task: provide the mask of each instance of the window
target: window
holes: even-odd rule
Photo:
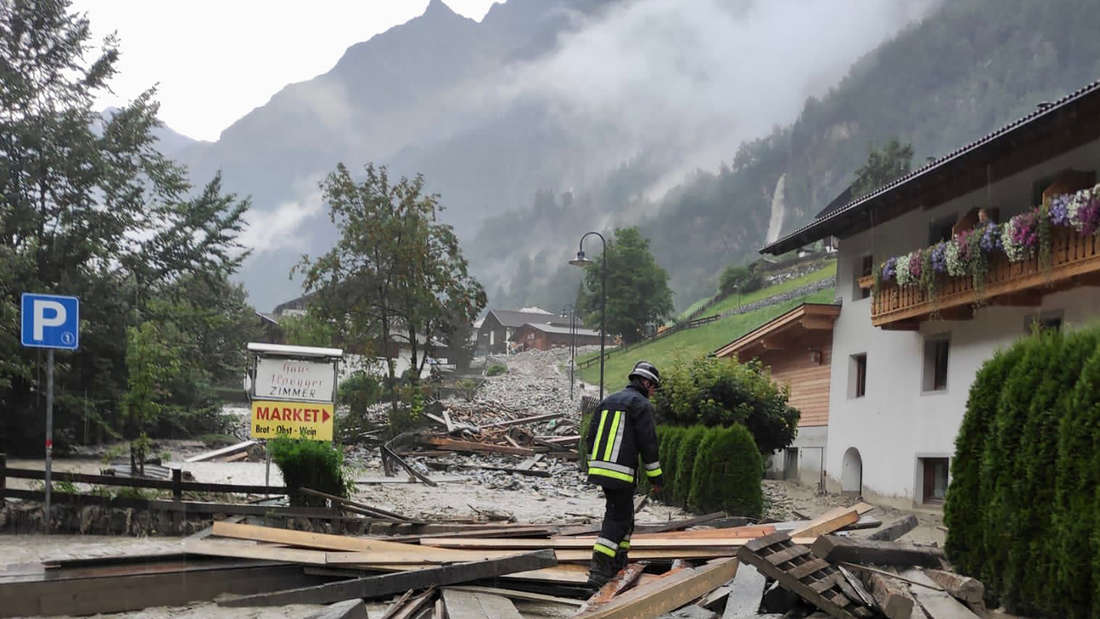
[[[1025,317],[1025,334],[1029,335],[1037,330],[1047,330],[1060,331],[1063,323],[1063,316],[1061,310],[1057,311],[1049,311],[1036,314],[1032,314]]]
[[[946,241],[951,239],[953,235],[952,231],[957,219],[955,215],[951,215],[934,221],[930,224],[929,245],[932,245],[942,241]]]
[[[867,357],[866,352],[850,356],[849,391],[849,398],[860,398],[865,396],[866,392],[867,368]]]
[[[873,257],[870,255],[863,255],[857,262],[854,274],[853,299],[863,299],[868,298],[871,294],[871,288],[861,288],[858,281],[863,277],[870,276],[873,272]]]
[[[941,391],[946,390],[949,352],[950,341],[948,335],[938,335],[926,339],[924,349],[924,362],[922,391]]]

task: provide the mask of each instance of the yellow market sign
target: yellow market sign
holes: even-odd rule
[[[270,439],[285,435],[291,438],[331,441],[333,437],[333,403],[286,402],[254,400],[251,406],[251,437],[255,439]]]

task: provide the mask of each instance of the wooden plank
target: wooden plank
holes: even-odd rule
[[[421,542],[423,546],[458,549],[526,549],[549,548],[560,549],[591,548],[597,538],[586,536],[569,536],[546,539],[516,538],[449,538],[445,537],[425,539]],[[631,537],[631,557],[634,550],[647,549],[676,548],[680,549],[715,548],[744,545],[749,542],[750,538],[680,538],[668,539],[657,537],[635,538]]]
[[[854,508],[838,508],[838,510],[832,510],[813,520],[806,526],[790,533],[791,537],[816,537],[833,532],[845,526],[853,524],[859,520],[859,512]]]
[[[871,593],[881,611],[890,619],[910,619],[915,603],[914,599],[905,585],[899,581],[882,574],[874,573],[869,573],[868,579],[871,585]]]
[[[776,527],[769,525],[754,525],[749,526],[722,528],[706,528],[687,531],[674,531],[662,533],[636,533],[632,535],[632,540],[645,539],[680,539],[703,538],[721,539],[726,538],[738,538],[753,539],[776,533]]]
[[[879,541],[894,541],[916,528],[919,524],[915,515],[910,514],[904,518],[898,520],[870,535],[867,539]]]
[[[486,593],[472,592],[446,588],[443,591],[443,599],[449,616],[476,619],[523,619],[512,602],[505,597]]]
[[[191,570],[184,573],[177,571],[134,574],[107,574],[87,578],[0,583],[0,615],[9,617],[88,615],[137,611],[153,606],[182,606],[195,601],[210,600],[221,594],[249,594],[324,582],[323,578],[305,575],[299,566],[271,565],[238,568]]]
[[[326,566],[326,553],[321,551],[237,542],[202,539],[198,540],[183,540],[183,547],[184,551],[191,554],[237,558],[259,559],[280,562],[287,562],[308,565]]]
[[[528,417],[481,425],[480,428],[481,429],[512,426],[519,425],[558,418],[563,416],[563,413],[552,413],[548,414]]]
[[[382,565],[389,566],[406,564],[413,565],[435,565],[452,564],[469,561],[479,561],[499,558],[503,556],[515,556],[523,551],[495,550],[481,551],[463,551],[463,555],[459,557],[447,555],[436,557],[420,552],[386,551],[346,552],[326,552],[324,558],[326,564],[332,566],[367,565]]]
[[[670,532],[715,521],[725,517],[725,512],[716,512],[689,519],[660,523],[635,523],[635,536],[642,534]],[[600,532],[601,524],[594,525],[581,525],[562,528],[558,533],[563,536],[584,535]],[[592,516],[597,520],[603,516]]]
[[[286,495],[287,491],[286,487],[208,483],[186,481],[174,482],[170,479],[152,479],[65,472],[51,472],[51,478],[55,481],[65,481],[107,486],[118,486],[170,490],[178,488],[186,492],[205,492],[218,493]],[[44,470],[6,468],[6,477],[27,479],[44,480]]]
[[[830,535],[818,538],[813,545],[813,551],[816,556],[835,562],[871,563],[880,565],[940,567],[944,555],[942,549],[928,546],[918,546],[882,541],[859,540]]]
[[[423,442],[443,450],[451,451],[481,453],[490,453],[524,455],[532,455],[536,452],[529,448],[515,447],[468,441],[459,440],[441,437],[426,437]]]
[[[963,604],[944,591],[930,588],[935,586],[934,582],[920,570],[910,568],[900,572],[901,576],[914,581],[926,584],[926,586],[911,586],[910,591],[929,616],[933,619],[975,619],[979,617]]]
[[[426,563],[446,561],[479,560],[487,554],[483,551],[474,552],[441,548],[431,548],[419,545],[394,542],[373,538],[360,538],[258,526],[218,522],[213,525],[213,534],[218,536],[288,545],[330,551],[344,551],[352,553],[404,553],[404,556],[419,556],[424,558]]]
[[[454,585],[446,588],[456,590],[485,593],[497,595],[512,599],[575,606],[581,606],[585,603],[579,600],[524,591],[494,587],[490,587],[470,585]]]
[[[376,537],[376,539],[395,542],[417,542],[423,539],[429,539],[445,537],[455,538],[460,537],[527,537],[541,535],[549,536],[553,532],[552,528],[537,525],[531,526],[491,529],[478,529],[462,532],[424,533],[426,534]]]
[[[300,603],[324,603],[357,597],[364,598],[379,597],[410,589],[423,588],[433,585],[441,586],[485,578],[491,578],[511,573],[555,566],[556,561],[551,551],[544,550],[486,561],[367,577],[312,587],[307,587],[219,601],[219,605],[231,607],[270,606]]]
[[[634,617],[653,617],[689,603],[733,578],[738,568],[738,561],[731,558],[696,568],[688,568],[647,585],[641,585],[616,597],[606,604],[577,616],[592,619],[622,619]]]
[[[330,605],[324,610],[317,614],[312,615],[311,619],[368,619],[365,605],[362,599],[354,599],[335,603]]]
[[[547,478],[553,476],[550,471],[526,468],[493,466],[483,465],[457,464],[450,464],[449,466],[457,468],[494,471],[497,471],[536,477]]]
[[[420,483],[419,480],[393,477],[389,478],[383,477],[367,477],[358,479],[354,483],[361,485],[398,484]],[[469,477],[457,476],[441,476],[429,478],[435,483],[463,483],[469,481]]]
[[[201,462],[236,453],[236,452],[245,451],[252,446],[259,443],[254,440],[247,440],[242,442],[218,449],[193,456],[183,461],[188,463]]]
[[[842,565],[838,565],[837,568],[852,591],[851,593],[848,588],[842,588],[845,594],[854,601],[858,600],[867,606],[874,606],[875,603],[873,597],[866,590],[862,582],[850,571]]]

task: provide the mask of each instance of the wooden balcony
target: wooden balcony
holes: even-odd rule
[[[1003,254],[995,253],[990,260],[989,271],[983,289],[975,290],[972,277],[950,277],[940,274],[932,298],[919,286],[898,287],[896,282],[884,283],[872,301],[871,317],[873,325],[887,329],[917,329],[921,320],[938,317],[951,320],[970,319],[975,305],[1039,306],[1043,295],[1082,285],[1100,285],[1100,239],[1092,235],[1082,235],[1065,228],[1054,228],[1052,232],[1051,264],[1045,267],[1040,265],[1037,257],[1011,264]]]

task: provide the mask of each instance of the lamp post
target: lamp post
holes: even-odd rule
[[[562,308],[561,318],[565,318],[567,314],[570,319],[570,364],[569,368],[570,372],[569,378],[570,384],[570,400],[572,401],[574,394],[574,385],[575,379],[574,375],[576,342],[576,332],[575,305],[569,304]]]
[[[577,257],[569,262],[573,266],[586,267],[592,264],[591,260],[587,259],[583,250],[583,242],[589,235],[594,235],[600,238],[602,246],[601,275],[601,315],[600,350],[600,401],[604,395],[604,359],[606,328],[606,275],[607,271],[606,258],[606,239],[598,232],[591,231],[584,234],[580,239]]]

